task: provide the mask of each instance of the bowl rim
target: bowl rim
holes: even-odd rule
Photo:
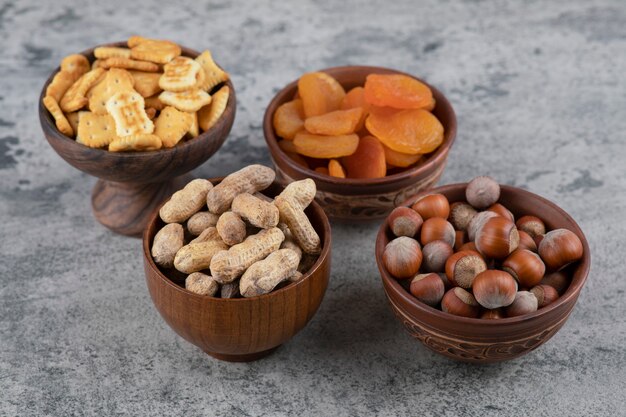
[[[76,140],[65,135],[59,131],[53,118],[50,113],[43,104],[43,100],[48,86],[54,77],[60,70],[60,64],[51,73],[44,83],[39,97],[38,110],[40,123],[45,133],[48,127],[48,132],[64,142],[71,143],[69,146],[73,146],[77,145],[81,150],[94,152],[94,155],[114,155],[122,159],[127,158],[140,157],[149,155],[172,156],[179,151],[188,148],[192,142],[198,142],[195,140],[215,139],[210,136],[210,132],[226,122],[224,117],[220,117],[216,124],[206,131],[201,133],[192,140],[187,140],[180,144],[170,148],[162,148],[157,150],[147,151],[117,152],[111,152],[105,149],[99,148],[91,148],[85,145],[80,144]],[[93,63],[89,58],[97,47],[118,47],[127,46],[127,42],[123,41],[100,44],[77,53],[84,56]],[[235,90],[230,78],[223,84],[228,86],[230,90],[225,112],[230,108],[236,106],[235,97]],[[182,51],[181,55],[194,58],[200,55],[198,51],[179,45]]]
[[[324,211],[321,207],[314,199],[310,206],[320,218],[322,223],[324,236],[321,251],[316,261],[300,280],[268,293],[252,297],[230,298],[225,298],[203,295],[192,292],[176,284],[163,273],[155,263],[151,255],[150,246],[150,240],[148,234],[150,230],[154,226],[158,219],[160,208],[170,199],[168,198],[161,203],[153,212],[150,217],[142,237],[142,244],[144,261],[158,277],[161,282],[178,292],[196,299],[200,301],[211,302],[251,302],[270,297],[280,295],[282,292],[295,289],[303,285],[306,280],[310,279],[314,272],[318,271],[325,262],[330,262],[331,242],[331,229],[329,220]],[[206,178],[214,185],[222,181],[225,177]]]
[[[392,184],[410,178],[423,172],[427,172],[435,167],[448,153],[456,138],[457,130],[457,120],[455,111],[448,99],[440,90],[420,78],[408,73],[387,67],[363,65],[345,65],[320,69],[312,72],[325,72],[333,76],[332,72],[347,72],[351,70],[363,70],[372,73],[380,72],[390,74],[406,75],[425,84],[437,95],[441,96],[436,105],[445,107],[451,118],[448,128],[444,133],[444,141],[435,151],[428,154],[428,158],[423,163],[394,174],[379,178],[366,179],[340,178],[324,175],[312,169],[303,167],[291,159],[278,145],[278,137],[273,128],[273,111],[270,115],[270,108],[278,107],[278,102],[293,89],[297,87],[299,78],[289,83],[277,92],[266,107],[263,120],[263,131],[265,140],[270,150],[271,156],[276,155],[280,157],[282,161],[301,176],[309,177],[315,180],[335,185],[366,186],[375,186]]]
[[[547,205],[573,224],[573,230],[579,237],[583,245],[583,256],[566,291],[554,302],[534,312],[518,316],[501,318],[497,320],[490,320],[458,316],[444,312],[419,301],[400,285],[399,281],[392,277],[385,268],[382,261],[382,254],[384,250],[383,243],[389,226],[386,217],[377,234],[375,249],[376,262],[384,285],[384,290],[387,294],[387,287],[401,298],[403,302],[411,305],[423,314],[432,316],[447,321],[452,321],[462,324],[484,326],[488,328],[502,327],[529,322],[549,314],[563,305],[568,303],[577,297],[587,280],[591,264],[591,258],[589,244],[580,227],[570,215],[554,203],[544,197],[521,188],[507,185],[499,185],[502,189],[515,194],[520,194],[527,199],[536,199]],[[421,196],[427,194],[439,193],[466,187],[468,183],[455,183],[441,186],[415,194],[398,206],[409,206],[412,201]]]

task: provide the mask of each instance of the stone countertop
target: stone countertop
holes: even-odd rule
[[[0,297],[0,416],[55,415],[123,415],[334,416],[377,415],[385,416],[622,415],[626,412],[626,281],[623,277],[626,227],[626,86],[626,7],[621,0],[543,2],[438,0],[377,2],[342,1],[260,2],[161,2],[108,0],[101,2],[0,1]],[[261,130],[263,110],[276,90],[305,71],[345,64],[368,64],[392,67],[423,77],[446,93],[458,114],[459,132],[441,183],[461,182],[485,173],[504,183],[526,188],[559,204],[579,222],[591,243],[593,263],[590,278],[568,323],[551,341],[529,355],[506,363],[478,366],[452,362],[427,350],[407,335],[386,304],[373,255],[377,225],[333,225],[333,270],[327,294],[316,316],[302,332],[263,361],[239,364],[217,362],[173,333],[153,308],[144,281],[139,240],[114,235],[93,220],[89,195],[96,180],[70,167],[56,155],[43,138],[37,116],[37,100],[43,82],[62,57],[100,43],[124,39],[135,33],[174,40],[195,49],[211,48],[217,61],[231,72],[239,100],[236,123],[223,149],[193,173],[203,177],[222,175],[252,162],[270,163]]]

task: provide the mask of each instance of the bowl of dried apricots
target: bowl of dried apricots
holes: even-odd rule
[[[434,186],[444,171],[448,154],[456,135],[456,116],[450,103],[439,90],[412,75],[386,68],[367,66],[344,66],[325,69],[305,74],[279,91],[269,104],[264,117],[264,135],[276,169],[278,182],[285,184],[305,178],[312,178],[317,184],[317,201],[331,218],[350,221],[382,218],[409,196]]]

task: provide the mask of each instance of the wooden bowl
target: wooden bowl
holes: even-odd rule
[[[150,251],[155,234],[164,224],[158,215],[158,210],[153,211],[143,238],[143,252],[146,281],[154,305],[170,327],[183,338],[217,359],[236,362],[257,360],[269,354],[276,348],[290,339],[304,327],[315,314],[324,296],[328,283],[330,272],[331,231],[329,222],[322,208],[314,201],[305,211],[322,241],[322,251],[316,262],[301,280],[265,295],[249,298],[227,299],[203,296],[190,292],[170,279],[153,261]],[[273,197],[278,194],[283,188],[276,182],[263,193]],[[222,179],[209,179],[215,184]]]
[[[183,187],[191,178],[185,174],[202,164],[220,148],[228,136],[234,121],[236,109],[236,100],[234,88],[230,81],[226,82],[230,89],[230,95],[225,112],[214,126],[194,139],[186,141],[172,148],[141,152],[111,152],[101,149],[89,148],[62,134],[56,127],[54,120],[42,103],[46,88],[60,68],[56,68],[43,86],[39,101],[39,118],[45,137],[54,150],[67,162],[74,167],[88,174],[99,178],[92,191],[92,207],[94,215],[99,222],[117,233],[139,237],[143,231],[154,208],[175,191]],[[183,56],[198,57],[198,52],[182,47]],[[94,61],[93,48],[82,52],[90,61]],[[125,46],[125,42],[117,42],[109,46]]]
[[[429,154],[426,160],[415,167],[411,167],[399,173],[376,179],[343,179],[327,176],[299,165],[280,149],[278,142],[279,138],[273,129],[273,115],[280,105],[293,99],[297,91],[297,80],[289,84],[277,93],[270,103],[265,113],[263,126],[265,139],[270,150],[271,157],[276,168],[278,181],[282,184],[311,177],[317,185],[317,200],[331,218],[353,221],[376,219],[384,217],[396,206],[409,196],[434,186],[442,174],[445,167],[449,151],[455,139],[457,126],[456,117],[452,106],[440,91],[429,85],[436,100],[436,106],[433,111],[444,127],[444,141],[433,153]],[[357,86],[363,86],[367,75],[374,73],[383,74],[403,74],[424,81],[405,73],[387,68],[367,66],[345,66],[320,70],[332,76],[347,90]]]
[[[590,266],[590,250],[585,236],[574,220],[565,212],[555,204],[537,195],[521,189],[509,186],[501,186],[501,196],[499,202],[505,205],[517,217],[525,214],[534,215],[543,219],[548,229],[565,228],[575,233],[583,243],[584,253],[582,260],[567,268],[573,279],[564,294],[551,304],[527,315],[494,320],[468,318],[451,315],[422,303],[412,296],[396,279],[392,278],[383,265],[382,256],[386,244],[394,237],[386,221],[380,228],[376,244],[376,259],[386,295],[393,311],[411,335],[433,351],[453,359],[468,362],[492,362],[508,360],[521,356],[535,349],[547,341],[563,326],[570,314],[586,281]],[[445,195],[451,203],[457,201],[465,201],[465,189],[467,184],[454,184],[436,188],[431,191]],[[416,195],[404,202],[402,206],[411,206],[420,195]]]

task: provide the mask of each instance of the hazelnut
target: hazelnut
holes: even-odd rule
[[[514,216],[511,211],[509,211],[506,207],[499,203],[496,203],[487,208],[487,211],[491,211],[496,213],[503,217],[507,218],[513,222],[515,221]]]
[[[459,248],[458,252],[463,251],[469,251],[467,250],[478,252],[478,250],[474,242],[466,242]]]
[[[517,249],[510,254],[502,263],[502,269],[513,276],[520,286],[530,288],[538,284],[539,284],[545,273],[545,266],[538,254],[525,249]]]
[[[474,280],[477,275],[487,269],[487,265],[482,257],[478,252],[470,251],[462,251],[454,254],[447,259],[445,266],[446,275],[452,284],[467,289],[471,288]]]
[[[480,313],[480,307],[473,295],[469,292],[458,286],[447,291],[443,297],[441,304],[442,311],[459,316],[473,318],[477,318]]]
[[[501,308],[497,308],[499,309],[486,310],[481,314],[480,318],[483,319],[501,319],[505,317],[503,310]]]
[[[525,215],[517,220],[516,224],[517,228],[524,231],[534,238],[536,236],[545,234],[546,230],[545,225],[542,220],[535,216],[529,215]]]
[[[422,264],[422,269],[427,272],[443,272],[445,268],[445,264],[447,260],[454,252],[451,246],[447,243],[441,240],[437,240],[428,243],[423,247],[422,252],[423,257]]]
[[[477,212],[472,206],[464,202],[454,202],[450,207],[450,211],[449,220],[454,227],[458,230],[465,231],[468,227],[470,222]]]
[[[457,230],[455,234],[454,250],[457,251],[461,248],[460,247],[467,243],[467,234],[465,231]]]
[[[481,210],[486,208],[496,203],[500,196],[500,186],[493,178],[486,176],[479,176],[469,182],[466,188],[466,201],[475,208]]]
[[[512,317],[526,314],[534,312],[538,309],[538,301],[535,295],[530,292],[526,291],[520,291],[516,293],[515,298],[512,304],[508,306],[505,310],[508,317]]]
[[[437,274],[440,278],[444,284],[446,291],[451,288],[455,286],[450,282],[445,273],[437,273]]]
[[[501,259],[506,257],[517,248],[519,241],[519,235],[514,223],[506,218],[498,216],[488,220],[478,232],[475,239],[475,243],[480,253],[489,258]]]
[[[426,274],[420,274],[415,276],[412,280],[410,286],[410,293],[419,300],[430,306],[435,307],[441,302],[445,291],[444,283],[438,275],[434,273],[430,273]]]
[[[545,234],[538,247],[539,254],[549,269],[555,271],[560,269],[570,263],[579,260],[583,255],[583,246],[578,236],[574,233],[566,229],[555,229]]]
[[[556,289],[548,285],[537,285],[529,291],[534,294],[538,301],[538,308],[541,308],[555,301],[559,296],[559,294]]]
[[[438,217],[432,217],[425,221],[421,229],[421,238],[420,240],[423,246],[435,240],[442,240],[452,246],[454,245],[456,236],[454,228],[449,222],[442,218]]]
[[[422,225],[423,221],[422,217],[415,211],[407,207],[396,207],[390,214],[388,218],[388,225],[396,237],[404,236],[413,237],[418,233]]]
[[[391,275],[398,279],[405,279],[414,276],[419,270],[422,259],[422,254],[419,243],[415,240],[408,237],[402,236],[390,241],[386,246],[383,255],[383,262],[385,267]]]
[[[469,224],[467,229],[469,241],[474,241],[478,231],[479,231],[488,220],[495,217],[500,217],[497,213],[490,211],[486,211],[478,213],[473,217]]]
[[[548,285],[554,288],[559,294],[563,294],[565,290],[566,290],[570,283],[570,279],[568,275],[563,271],[558,271],[545,275],[541,281],[540,284],[544,285]]]
[[[520,240],[518,247],[518,249],[525,249],[529,250],[533,252],[537,252],[537,246],[533,238],[526,232],[518,229],[518,232]]]
[[[517,283],[513,277],[506,272],[497,270],[486,270],[476,276],[472,287],[474,296],[480,305],[488,309],[493,309],[510,305],[515,298],[518,288]]]
[[[429,194],[419,199],[413,204],[411,208],[421,215],[424,221],[434,217],[437,217],[447,219],[450,212],[450,208],[448,200],[443,194]]]

